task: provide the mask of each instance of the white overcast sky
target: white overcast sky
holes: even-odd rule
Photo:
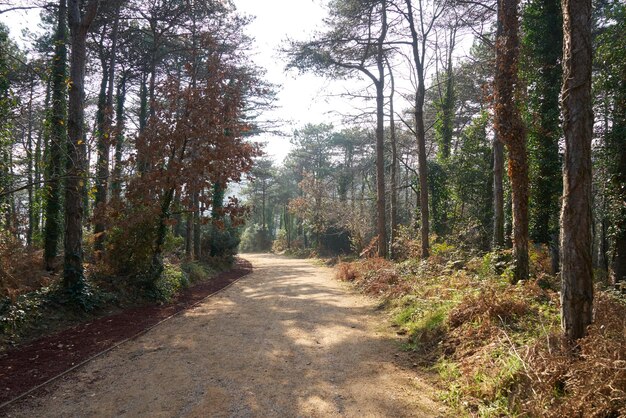
[[[304,40],[310,38],[314,31],[322,28],[322,21],[327,13],[322,0],[273,0],[269,1],[249,0],[233,0],[239,12],[256,17],[248,29],[248,33],[254,38],[257,50],[254,58],[255,62],[267,70],[267,79],[271,82],[280,85],[276,104],[278,109],[264,116],[269,119],[283,119],[285,123],[281,130],[288,134],[294,129],[302,126],[307,123],[332,123],[337,126],[342,123],[342,113],[350,113],[356,103],[351,103],[348,99],[337,96],[347,90],[349,84],[351,89],[355,84],[344,81],[333,81],[310,74],[299,74],[294,70],[285,73],[285,63],[277,50],[287,39]],[[268,135],[261,138],[267,141],[267,153],[278,161],[282,160],[289,150],[289,136],[285,137]]]

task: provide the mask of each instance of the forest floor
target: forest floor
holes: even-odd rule
[[[403,416],[434,417],[446,415],[446,411],[436,399],[436,390],[429,382],[430,377],[414,366],[409,355],[400,350],[401,338],[397,336],[375,300],[357,294],[345,284],[333,280],[333,270],[306,261],[265,254],[245,256],[253,265],[255,271],[222,292],[72,372],[2,412],[14,417],[53,416],[208,416],[216,417],[350,416]]]

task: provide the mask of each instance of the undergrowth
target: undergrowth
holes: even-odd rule
[[[405,348],[415,353],[415,362],[438,373],[443,386],[440,397],[459,415],[490,417],[501,416],[552,416],[626,417],[626,304],[624,296],[597,288],[595,302],[595,321],[576,352],[565,346],[561,340],[559,310],[558,279],[546,273],[550,261],[546,249],[534,248],[531,254],[533,279],[514,285],[510,284],[511,264],[510,252],[495,252],[480,256],[470,256],[447,244],[433,245],[433,254],[426,262],[413,258],[396,263],[376,258],[338,264],[337,279],[351,282],[363,292],[383,298],[391,313],[393,325],[399,334],[407,334]]]
[[[70,298],[57,281],[43,287],[11,297],[7,296],[0,298],[0,351],[21,342],[100,316],[110,314],[120,309],[154,303],[167,303],[174,299],[179,292],[193,284],[204,280],[231,266],[226,260],[216,259],[209,264],[202,262],[165,263],[164,271],[149,291],[139,288],[126,278],[103,276],[94,273],[87,282],[83,303],[79,306],[68,302]]]

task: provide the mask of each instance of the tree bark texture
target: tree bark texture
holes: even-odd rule
[[[194,245],[194,254],[196,259],[200,259],[201,255],[201,227],[200,204],[200,196],[199,192],[195,192],[193,196],[194,214],[193,212],[194,228],[194,235],[193,239]]]
[[[61,176],[63,172],[63,166],[67,143],[67,92],[65,83],[67,76],[67,0],[59,0],[58,25],[55,37],[55,51],[52,68],[52,105],[50,119],[50,137],[46,175],[48,184],[46,192],[46,201],[44,235],[44,266],[46,270],[53,270],[56,257],[58,253],[59,241],[61,233]]]
[[[101,51],[101,62],[102,76],[98,98],[96,117],[96,138],[97,136],[96,150],[97,154],[95,183],[94,210],[95,215],[94,224],[94,249],[98,252],[103,250],[103,242],[104,223],[99,219],[99,206],[101,206],[106,198],[106,180],[104,179],[108,174],[109,151],[107,142],[105,138],[105,124],[106,102],[107,89],[109,72],[106,58],[104,56],[104,51]]]
[[[563,175],[563,198],[561,216],[561,242],[562,280],[561,303],[562,325],[566,338],[572,342],[584,336],[587,327],[592,321],[593,289],[591,216],[591,145],[593,121],[591,90],[592,49],[591,38],[591,0],[562,0],[564,33],[563,54],[563,82],[561,94],[561,102],[565,148]]]
[[[507,146],[509,153],[509,159],[508,172],[511,183],[513,224],[513,241],[514,273],[512,281],[527,280],[529,272],[528,241],[528,217],[529,181],[527,147],[525,131],[519,110],[516,103],[516,91],[518,87],[518,58],[519,54],[518,21],[518,0],[500,0],[498,4],[498,23],[501,27],[502,31],[496,42],[495,107],[495,128],[498,138]]]
[[[86,39],[90,25],[95,17],[99,6],[99,0],[91,0],[85,7],[84,17],[81,13],[80,0],[68,0],[68,15],[70,27],[72,49],[70,71],[70,82],[68,113],[68,147],[67,178],[65,188],[65,217],[64,266],[63,285],[66,289],[80,291],[84,284],[82,234],[82,227],[84,207],[83,196],[87,179],[86,164],[86,141],[84,129],[84,86],[86,55]]]
[[[376,101],[377,105],[376,149],[376,174],[377,172],[376,182],[377,198],[376,202],[377,216],[377,228],[378,242],[377,255],[380,257],[387,257],[386,222],[386,213],[384,167],[384,90],[384,82],[381,76],[376,87],[377,93]]]
[[[112,176],[111,190],[113,199],[118,199],[121,197],[122,179],[122,160],[124,143],[125,117],[125,111],[124,109],[126,93],[126,77],[122,76],[117,87],[116,108],[115,146],[114,161],[114,166]]]
[[[504,147],[495,134],[493,141],[493,191],[494,224],[493,249],[504,248],[504,191],[503,187],[504,165]]]
[[[391,83],[391,91],[389,99],[390,125],[391,158],[390,183],[390,235],[390,255],[393,259],[394,253],[394,242],[396,238],[398,223],[398,195],[397,174],[398,162],[396,136],[395,126],[394,99],[395,85],[393,76],[391,66],[388,66]]]

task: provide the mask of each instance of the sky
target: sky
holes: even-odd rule
[[[289,136],[293,130],[308,123],[332,123],[337,126],[342,124],[342,113],[349,113],[354,105],[345,98],[336,96],[346,91],[347,81],[335,81],[310,74],[300,74],[294,70],[286,71],[283,59],[278,51],[287,39],[302,40],[309,39],[316,29],[322,29],[322,22],[327,13],[322,0],[273,0],[269,1],[249,0],[233,0],[239,12],[256,17],[248,29],[248,33],[255,39],[256,51],[254,61],[267,70],[266,80],[279,85],[275,111],[267,113],[263,117],[271,120],[280,119],[285,121],[279,129],[288,136],[272,135],[263,135],[260,139],[267,142],[266,152],[277,161],[282,161],[290,149]]]
[[[361,113],[364,103],[358,100],[346,98],[343,93],[361,90],[370,84],[362,79],[348,80],[332,80],[311,74],[300,74],[294,70],[286,71],[284,61],[279,52],[287,39],[302,40],[310,39],[315,30],[323,30],[323,19],[328,14],[324,6],[327,0],[232,0],[240,13],[256,17],[247,28],[247,34],[255,39],[252,59],[260,66],[266,69],[266,79],[279,87],[274,110],[261,115],[261,120],[279,120],[283,121],[278,127],[282,135],[268,133],[260,135],[259,140],[266,143],[266,153],[279,164],[291,149],[290,139],[292,131],[308,123],[331,123],[340,129],[346,116]],[[0,16],[0,20],[8,25],[14,38],[20,38],[22,29],[36,30],[39,19],[39,10],[10,13]],[[396,85],[405,84],[408,92],[412,88],[407,80],[401,81],[396,77]],[[396,104],[397,110],[403,105]]]
[[[293,130],[307,123],[331,123],[339,129],[345,122],[345,116],[362,114],[364,107],[373,110],[374,103],[370,101],[368,105],[361,100],[338,97],[345,93],[362,91],[371,84],[368,81],[358,77],[352,80],[333,80],[310,74],[299,74],[294,70],[285,73],[285,63],[277,51],[286,39],[303,40],[310,39],[315,30],[324,29],[323,20],[327,15],[327,11],[323,6],[328,0],[233,0],[240,12],[257,17],[248,28],[248,33],[255,38],[257,51],[254,59],[256,63],[267,69],[267,80],[282,86],[279,90],[276,111],[264,115],[269,119],[285,119],[286,123],[281,128],[288,136]],[[289,137],[266,135],[260,138],[267,141],[266,151],[275,161],[280,162],[287,154],[290,148]],[[412,104],[402,98],[403,94],[410,94],[414,92],[414,87],[407,74],[395,74],[396,87],[395,106],[398,111],[408,107]],[[457,59],[468,53],[473,37],[458,34],[456,54]]]
[[[323,6],[325,0],[234,0],[233,2],[240,13],[256,17],[247,28],[247,34],[255,39],[253,57],[254,62],[266,70],[266,79],[279,87],[274,110],[261,115],[261,120],[282,120],[278,128],[284,135],[264,134],[257,139],[266,143],[266,153],[277,162],[282,161],[290,149],[290,137],[293,130],[307,123],[332,123],[340,126],[342,119],[339,112],[350,112],[353,105],[346,98],[331,97],[346,90],[346,81],[333,81],[310,74],[299,74],[294,70],[285,72],[285,63],[280,56],[279,49],[288,38],[299,40],[308,39],[315,30],[322,28],[322,21],[327,13]],[[22,29],[36,30],[39,22],[39,10],[31,10],[8,13],[0,16],[0,21],[8,25],[14,39],[20,38]]]

